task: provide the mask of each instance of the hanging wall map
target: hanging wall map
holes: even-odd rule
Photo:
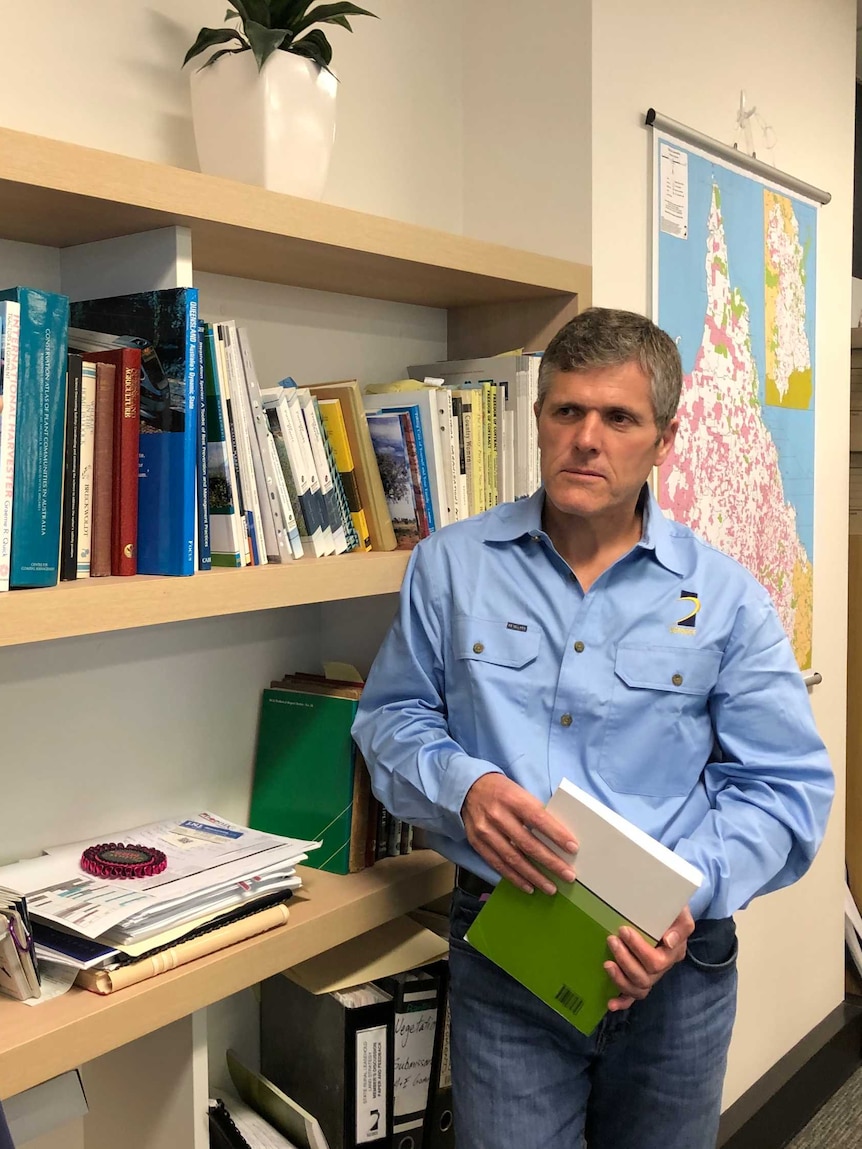
[[[685,373],[675,449],[658,473],[657,494],[664,512],[745,565],[771,593],[802,670],[811,665],[813,596],[814,416],[815,358],[816,206],[699,150],[655,132],[654,313],[657,323],[677,341]]]

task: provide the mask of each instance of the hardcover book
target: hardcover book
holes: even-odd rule
[[[325,693],[286,684],[282,688],[264,690],[261,705],[249,824],[255,829],[323,842],[321,847],[305,864],[339,874],[350,873],[350,852],[357,753],[350,734],[361,686],[327,687]]]
[[[0,591],[9,590],[10,559],[11,555],[16,415],[17,408],[20,305],[13,301],[0,302]]]
[[[116,371],[114,363],[96,362],[96,391],[93,474],[93,511],[92,516],[90,573],[92,577],[103,577],[111,574],[111,547],[113,503],[114,445],[114,422],[116,395]]]
[[[399,413],[368,413],[367,421],[393,528],[395,533],[397,549],[411,550],[421,537],[409,456]]]
[[[81,422],[83,365],[81,356],[70,351],[67,360],[67,388],[63,494],[61,533],[60,579],[68,582],[77,579],[78,511],[80,472]]]
[[[246,545],[243,521],[234,463],[234,454],[224,397],[219,376],[215,333],[212,325],[208,323],[204,325],[204,337],[202,345],[206,402],[207,469],[208,475],[208,513],[210,528],[211,565],[236,568],[244,566]]]
[[[71,311],[73,327],[124,337],[129,346],[138,346],[142,353],[139,414],[138,531],[138,573],[189,576],[195,571],[195,542],[198,358],[198,296],[195,288],[174,288],[72,303]]]
[[[606,939],[626,924],[634,927],[654,946],[702,883],[702,875],[690,864],[565,778],[548,803],[547,810],[571,830],[580,844],[576,855],[566,855],[544,838],[543,842],[568,861],[578,876],[570,884],[551,876],[557,887],[556,895],[527,894],[503,878],[495,889],[466,935],[467,940],[582,1032],[589,1035],[606,1012],[609,1000],[620,993],[603,966],[612,957]]]
[[[67,334],[69,323],[69,302],[66,296],[25,287],[17,287],[0,292],[0,299],[16,301],[20,304],[20,322],[14,476],[14,504],[10,574],[10,588],[55,586],[59,576],[60,532],[64,454],[67,354]]]
[[[82,355],[88,362],[113,364],[115,371],[114,440],[114,462],[112,474],[112,508],[110,570],[111,575],[131,576],[137,573],[138,471],[141,369],[142,357],[140,347],[118,346],[118,337],[111,334],[69,328],[69,347]]]

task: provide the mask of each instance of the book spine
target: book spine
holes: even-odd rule
[[[198,325],[198,358],[197,415],[198,448],[196,469],[198,570],[211,570],[212,563],[209,506],[209,481],[207,451],[207,412],[204,355],[205,324],[199,320]]]
[[[0,470],[0,591],[9,590],[12,533],[17,403],[20,317],[20,304],[10,300],[0,305],[5,311],[3,318],[2,349],[3,357],[0,367]]]
[[[293,558],[302,558],[304,550],[293,505],[286,482],[281,459],[277,449],[275,438],[271,432],[267,432],[267,446],[273,471],[275,476],[276,493],[280,503],[281,515],[288,542],[290,554]]]
[[[416,406],[411,405],[408,409],[412,424],[416,455],[419,472],[423,505],[426,511],[429,533],[434,532],[437,528],[434,511],[427,461],[425,442],[420,412]]]
[[[177,548],[177,556],[180,560],[179,569],[168,573],[191,575],[195,573],[196,540],[197,528],[196,518],[197,492],[198,417],[197,413],[199,378],[199,342],[198,291],[191,287],[187,292],[185,312],[184,413],[182,439],[182,476],[181,489],[178,493],[182,514],[182,526]]]
[[[293,556],[288,535],[289,526],[285,519],[284,503],[276,484],[281,466],[274,466],[270,443],[271,435],[266,414],[263,408],[261,391],[253,358],[248,333],[244,328],[237,328],[237,334],[245,378],[249,413],[254,449],[254,462],[260,503],[267,506],[262,511],[268,533],[271,524],[272,532],[271,541],[274,547],[269,557],[274,561],[282,562],[289,561]]]
[[[10,574],[10,587],[54,586],[58,580],[64,451],[65,411],[69,301],[65,296],[20,287],[14,293],[20,305],[19,362],[19,384],[16,422],[15,487]]]
[[[96,386],[95,363],[85,361],[82,366],[79,476],[78,491],[77,572],[77,578],[90,577],[92,512],[93,502],[93,465],[95,420]]]
[[[208,493],[207,516],[209,524],[211,560],[213,565],[236,568],[243,566],[244,549],[243,532],[238,508],[233,457],[216,358],[216,336],[212,325],[207,323],[204,327],[204,339],[202,344],[206,400],[206,461],[208,476]]]
[[[328,458],[325,451],[315,398],[308,391],[300,390],[299,395],[315,468],[320,486],[323,511],[332,539],[334,553],[338,554],[347,549],[341,525],[340,514],[334,489]]]
[[[319,402],[315,396],[314,402],[315,410],[319,423],[322,441],[329,465],[340,518],[342,531],[345,539],[345,550],[350,551],[359,548],[359,538],[351,516],[349,505],[340,473],[338,469],[334,453],[324,426],[319,407]]]
[[[114,458],[114,414],[116,371],[113,363],[96,362],[95,420],[93,458],[93,490],[90,571],[91,577],[103,577],[111,574],[111,547]]]
[[[77,551],[81,408],[83,363],[80,355],[69,353],[67,364],[67,390],[62,519],[61,532],[60,579],[65,582],[77,579]]]
[[[138,348],[122,349],[117,368],[114,429],[113,515],[111,551],[111,575],[130,576],[137,574],[137,546],[141,354]]]
[[[238,430],[234,414],[223,327],[217,324],[217,346],[218,368],[226,431],[226,435],[230,443],[234,480],[234,486],[243,534],[243,545],[244,565],[254,565],[255,559],[251,544],[252,529],[250,527],[243,484],[241,478],[240,453],[238,442]]]
[[[310,445],[296,390],[283,389],[279,411],[282,422],[285,443],[294,474],[298,496],[314,553],[319,558],[327,553],[322,514],[319,483],[313,465]]]
[[[354,465],[339,399],[331,400],[320,400],[319,405],[320,412],[328,438],[333,450],[346,498],[350,509],[353,525],[359,539],[358,550],[363,551],[371,551],[371,540],[364,509],[361,503]]]
[[[248,361],[241,345],[239,331],[234,321],[230,321],[226,324],[229,334],[228,349],[234,387],[231,394],[236,397],[243,437],[252,508],[254,512],[260,564],[265,565],[270,561],[280,561],[281,555],[273,514],[273,508],[264,474],[262,450],[257,435],[251,402],[250,383],[247,371]]]
[[[430,532],[428,517],[421,480],[417,449],[414,434],[414,426],[409,411],[404,410],[399,413],[407,458],[409,463],[418,535],[420,539],[428,536]]]

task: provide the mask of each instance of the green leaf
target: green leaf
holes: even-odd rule
[[[241,18],[238,12],[231,8],[228,8],[223,21],[227,22],[234,19],[239,19]]]
[[[183,66],[196,56],[218,44],[223,44],[236,39],[244,47],[239,50],[245,50],[248,46],[245,40],[236,29],[218,29],[202,28],[199,32],[196,41],[187,52],[183,62]]]
[[[328,68],[332,58],[332,49],[326,36],[321,30],[315,29],[299,40],[294,40],[288,50],[295,54],[309,58],[323,68]]]
[[[296,34],[315,24],[338,23],[352,30],[344,17],[355,15],[364,15],[371,16],[376,18],[375,14],[352,3],[344,2],[321,4],[307,12],[295,29]]]
[[[283,27],[295,34],[297,22],[304,16],[306,11],[314,0],[271,0],[271,26]]]
[[[244,30],[260,70],[270,55],[280,47],[288,33],[284,28],[269,28],[257,22],[249,20],[245,25]]]
[[[267,28],[271,27],[271,16],[269,0],[234,0],[234,6],[238,11],[243,21],[244,28],[250,22],[257,23]]]
[[[230,49],[222,49],[214,53],[197,71],[201,71],[215,63],[221,56],[241,53],[250,50],[248,44],[240,48]]]

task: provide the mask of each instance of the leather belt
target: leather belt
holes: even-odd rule
[[[470,895],[477,898],[487,897],[494,889],[493,885],[462,867],[458,866],[456,870],[455,885],[460,889]]]

